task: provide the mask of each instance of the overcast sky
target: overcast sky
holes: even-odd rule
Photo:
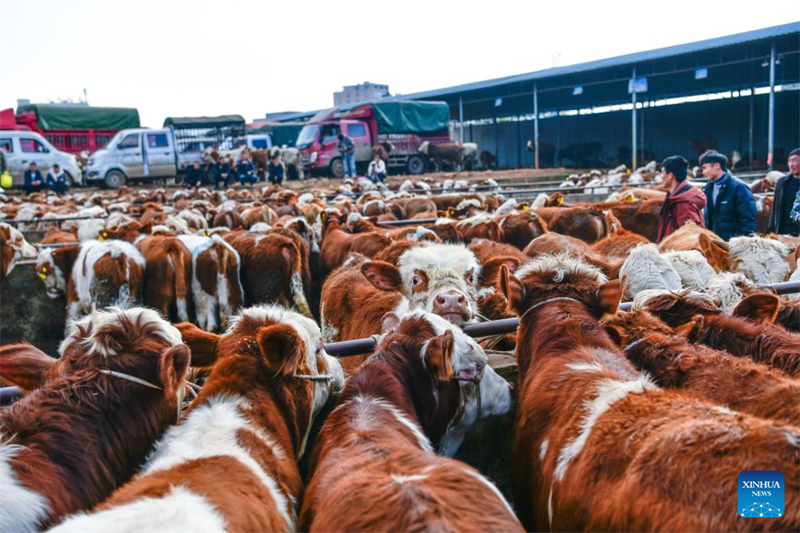
[[[159,128],[166,116],[242,114],[249,122],[273,111],[310,110],[333,106],[332,92],[366,80],[389,85],[391,94],[403,94],[532,71],[662,47],[786,23],[800,18],[796,0],[656,1],[508,1],[496,0],[350,1],[344,0],[267,2],[138,0],[134,2],[16,1],[0,0],[0,108],[15,107],[18,97],[37,102],[81,98],[86,87],[90,105],[138,107],[143,125]]]

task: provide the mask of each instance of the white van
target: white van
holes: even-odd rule
[[[14,130],[0,130],[0,150],[4,151],[9,174],[13,177],[13,186],[24,186],[24,175],[31,162],[35,162],[44,179],[53,165],[57,163],[65,173],[70,181],[70,185],[83,185],[83,177],[81,168],[75,155],[60,151],[54,147],[40,134],[32,131]]]

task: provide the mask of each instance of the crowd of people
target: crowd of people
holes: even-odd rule
[[[738,236],[749,235],[756,232],[756,201],[748,185],[734,176],[727,167],[728,160],[725,155],[715,151],[707,151],[699,159],[703,174],[709,181],[702,191],[688,183],[688,161],[680,156],[670,156],[662,162],[662,179],[668,193],[660,210],[657,243],[689,221],[709,229],[725,240]],[[777,182],[768,231],[796,236],[800,234],[800,149],[794,149],[788,157],[789,173]]]
[[[207,174],[198,160],[188,169],[184,181],[187,188],[198,188],[206,184],[213,184],[215,189],[226,188],[230,187],[233,182],[238,181],[241,187],[248,186],[252,189],[259,180],[258,172],[247,151],[243,151],[236,163],[230,158],[220,157]],[[266,178],[269,183],[275,185],[282,185],[286,175],[285,165],[281,161],[279,152],[275,152],[268,161],[267,166]]]
[[[67,176],[57,163],[53,165],[51,169],[47,174],[46,178],[43,177],[41,172],[35,162],[31,162],[24,175],[24,186],[26,194],[43,191],[47,188],[60,196],[65,194],[69,191],[70,184]]]

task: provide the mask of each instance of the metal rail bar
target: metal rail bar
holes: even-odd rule
[[[515,317],[486,322],[466,325],[462,330],[471,337],[483,337],[492,335],[512,333],[516,331],[519,325],[519,319]],[[375,348],[377,341],[373,338],[366,338],[330,343],[324,346],[326,352],[331,356],[342,357],[368,353]],[[800,292],[800,282],[794,281],[762,286],[774,290],[778,295]],[[22,392],[16,387],[1,387],[0,392],[0,405],[5,405],[22,396]],[[629,310],[632,306],[632,302],[625,302],[620,304],[619,309],[625,311]]]

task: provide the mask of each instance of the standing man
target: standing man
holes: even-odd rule
[[[782,177],[777,181],[769,222],[768,231],[779,234],[800,236],[800,225],[790,217],[800,186],[800,148],[791,151],[788,158],[789,174]]]
[[[704,190],[707,201],[705,212],[705,226],[726,241],[732,237],[755,234],[756,230],[756,206],[754,198],[748,186],[729,172],[727,168],[727,157],[719,152],[708,150],[699,159],[703,174],[709,181]]]
[[[43,191],[45,187],[45,181],[35,162],[31,162],[29,165],[29,169],[24,173],[24,186],[26,194]]]
[[[338,136],[339,142],[337,148],[341,152],[344,166],[345,177],[356,177],[356,170],[354,156],[355,146],[353,140],[348,136],[340,133]]]
[[[706,197],[700,189],[690,184],[687,179],[688,163],[682,156],[670,156],[662,162],[662,180],[668,191],[659,213],[657,238],[655,242],[660,242],[687,222],[691,221],[702,227],[705,226],[703,212],[707,202]]]

